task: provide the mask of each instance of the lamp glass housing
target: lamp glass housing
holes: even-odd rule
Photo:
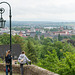
[[[0,19],[0,28],[4,28],[5,27],[5,23],[7,21],[1,18]]]

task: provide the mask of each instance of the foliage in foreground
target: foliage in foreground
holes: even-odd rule
[[[39,41],[37,37],[37,36],[34,38],[29,38],[31,37],[25,38],[23,38],[17,35],[14,36],[12,36],[12,43],[15,44],[20,44],[23,51],[25,51],[25,53],[30,60],[32,60],[32,64],[33,63],[39,66],[49,70],[53,72],[59,73],[61,75],[75,75],[75,47],[73,46],[71,46],[73,45],[69,43],[69,45],[67,42],[63,43],[61,41],[57,41],[55,38],[54,40],[49,38],[43,38],[43,35]],[[2,34],[4,35],[0,35],[0,45],[4,44],[8,44],[10,43],[9,38],[10,37],[9,34]]]

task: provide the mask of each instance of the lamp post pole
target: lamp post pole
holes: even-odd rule
[[[9,18],[10,30],[10,51],[12,51],[11,48],[11,16],[12,18],[11,11],[11,7],[9,3],[7,2],[0,2],[0,4],[5,3],[9,6]],[[10,75],[12,75],[12,61],[11,59],[10,68]]]

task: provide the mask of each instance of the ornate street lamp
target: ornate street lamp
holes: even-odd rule
[[[11,16],[12,18],[11,13],[11,7],[9,3],[7,2],[0,2],[0,4],[3,4],[4,3],[8,5],[9,7],[9,18],[10,30],[10,51],[12,51],[11,48]],[[3,14],[5,10],[2,8],[1,10],[0,8],[1,13],[0,11],[1,16],[0,21],[0,28],[3,28],[5,25],[5,21],[2,17],[2,12]],[[12,75],[12,61],[11,59],[10,68],[10,75]]]
[[[1,16],[0,21],[0,28],[4,28],[5,26],[5,22],[6,22],[2,17],[2,15],[4,12],[5,11],[4,8],[0,8],[0,12]]]

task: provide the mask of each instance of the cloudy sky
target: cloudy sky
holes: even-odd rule
[[[11,5],[12,9],[12,20],[15,21],[75,21],[75,0],[5,0],[7,2]],[[2,4],[1,3],[0,8],[3,7],[5,8],[5,13],[3,15],[3,19],[4,17],[7,21],[9,19],[8,14],[9,16],[9,8],[7,4]],[[0,2],[4,1],[4,0],[0,0]]]

